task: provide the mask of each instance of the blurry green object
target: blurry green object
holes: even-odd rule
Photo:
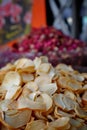
[[[2,1],[3,0],[0,0],[0,4]]]

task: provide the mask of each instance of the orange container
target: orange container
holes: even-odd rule
[[[44,26],[46,26],[46,11],[45,0],[34,0],[32,10],[32,24],[31,22],[32,26],[32,27],[37,28]]]

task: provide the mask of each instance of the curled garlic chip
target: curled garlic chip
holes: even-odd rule
[[[45,121],[43,120],[35,120],[37,121],[33,121],[28,124],[27,125],[25,129],[26,130],[44,130],[46,128]]]
[[[64,129],[64,126],[65,128],[68,124],[70,119],[69,117],[62,117],[50,123],[50,127],[51,126],[58,129]]]
[[[1,89],[6,90],[8,91],[11,87],[15,86],[19,86],[21,83],[21,78],[19,73],[15,71],[11,71],[7,72],[5,76],[1,85]]]
[[[63,99],[62,99],[66,107],[64,108],[69,111],[70,110],[74,110],[76,102],[70,98],[66,96],[63,96]]]
[[[57,106],[55,109],[55,113],[54,111],[56,117],[74,117],[75,116],[73,112],[73,115],[72,113],[68,113],[60,109],[59,110]]]
[[[75,74],[73,73],[71,74],[74,79],[76,79],[76,80],[81,82],[82,80],[83,82],[85,78],[80,74],[79,73]]]
[[[43,85],[39,86],[39,90],[42,92],[44,92],[50,95],[54,94],[58,88],[57,87],[56,83],[52,83],[48,84],[41,84]]]
[[[27,88],[33,92],[38,90],[38,84],[37,86],[36,82],[30,81],[31,82],[27,82],[24,86],[24,88]]]
[[[53,104],[53,102],[51,98],[48,94],[44,93],[41,94],[41,95],[43,99],[43,101],[46,105],[46,110],[47,112],[50,108],[51,110],[51,108]]]
[[[68,71],[72,72],[73,70],[74,69],[70,66],[68,66],[66,65],[61,63],[62,64],[57,65],[56,68],[56,69],[64,71]]]
[[[75,107],[75,111],[77,115],[78,116],[82,118],[86,118],[87,121],[87,112],[86,112],[82,109],[81,109],[79,105],[76,105]]]
[[[37,70],[40,66],[42,63],[48,63],[48,58],[45,56],[41,56],[40,58],[36,57],[34,60],[35,69]]]
[[[14,63],[15,65],[17,70],[23,71],[26,72],[31,72],[29,73],[35,72],[35,69],[33,61],[29,59],[25,58],[22,58],[18,60]]]
[[[34,113],[36,118],[39,120],[39,119],[42,120],[47,120],[45,114],[44,116],[43,112],[39,111],[35,111]]]
[[[77,119],[70,118],[72,119],[70,119],[70,124],[75,127],[77,128],[81,127],[84,123],[85,122]]]
[[[14,128],[18,128],[22,126],[23,126],[29,122],[31,115],[31,113],[32,111],[28,109],[24,109],[22,110],[9,110],[5,112],[5,119],[6,123],[7,123]]]
[[[15,64],[17,69],[26,68],[30,66],[34,66],[34,62],[33,64],[32,60],[25,58],[23,58],[18,60],[13,64]]]
[[[72,100],[76,100],[76,96],[75,95],[72,91],[66,90],[64,93],[64,95],[72,99]]]
[[[67,110],[67,111],[74,110],[75,106],[75,102],[72,102],[74,101],[70,98],[62,94],[55,94],[54,97],[54,103],[59,107],[62,109]]]
[[[77,91],[81,89],[82,89],[82,87],[81,83],[78,82],[74,79],[67,77],[60,77],[58,80],[59,87],[60,85],[62,88],[66,88],[72,91]]]
[[[8,109],[9,103],[10,105],[12,101],[8,99],[0,101],[0,110],[3,111],[7,111]]]
[[[49,76],[47,75],[43,76],[40,76],[36,77],[35,81],[39,88],[41,87],[39,86],[43,86],[42,85],[51,83],[51,80]]]
[[[30,73],[26,73],[22,72],[21,74],[23,82],[26,83],[30,81],[33,81],[34,79],[34,75]]]
[[[42,63],[37,70],[37,73],[42,72],[44,75],[44,73],[48,73],[50,69],[51,65],[48,63]]]
[[[18,102],[18,109],[27,108],[33,110],[38,110],[45,111],[46,110],[46,106],[44,102],[40,102],[34,101],[30,99],[27,97],[25,97],[21,96],[18,100],[17,104]]]
[[[16,99],[19,95],[21,91],[21,86],[14,86],[16,85],[12,86],[9,90],[8,88],[5,98],[6,99],[12,99],[12,98]]]
[[[37,70],[41,64],[42,62],[40,58],[36,57],[34,60],[35,69]]]
[[[33,60],[26,58],[21,58],[12,63],[7,64],[7,65],[0,69],[0,130],[75,130],[79,129],[82,130],[86,130],[87,128],[87,73],[81,73],[75,70],[70,66],[65,64],[59,64],[55,67],[54,67],[48,62],[48,58],[44,56],[40,57],[37,57]]]

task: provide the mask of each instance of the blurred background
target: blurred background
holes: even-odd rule
[[[86,32],[87,28],[87,0],[47,0],[46,3],[46,10],[47,24],[51,26],[53,26],[58,29],[60,29],[66,34],[72,37],[80,39],[86,42],[87,42],[87,30]]]
[[[70,64],[76,66],[87,66],[87,60],[86,62],[87,54],[87,4],[87,0],[0,0],[0,53],[0,66],[4,65],[9,62],[13,61],[18,58],[23,57],[34,58],[35,56],[39,56],[44,55],[48,56],[50,62],[56,65],[58,63],[62,62],[68,64]],[[3,47],[4,49],[1,48]]]
[[[63,30],[64,34],[71,36],[71,37],[79,39],[85,42],[87,42],[87,0],[25,0],[0,0],[0,44],[3,44],[8,42],[17,37],[24,34],[28,34],[30,30],[30,27],[40,27],[45,25],[49,26],[53,26],[57,29]],[[43,15],[40,14],[42,13]],[[32,18],[33,16],[33,20]],[[39,11],[40,10],[42,11]]]

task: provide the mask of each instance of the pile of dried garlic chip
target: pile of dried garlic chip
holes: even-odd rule
[[[78,130],[76,129],[85,130],[87,129],[87,73],[78,73],[80,72],[74,70],[71,66],[68,66],[64,64],[60,64],[58,65],[54,68],[48,61],[47,57],[42,56],[41,58],[36,57],[33,61],[29,59],[25,58],[23,58],[19,59],[12,64],[12,63],[7,64],[7,65],[0,69],[0,130]]]

